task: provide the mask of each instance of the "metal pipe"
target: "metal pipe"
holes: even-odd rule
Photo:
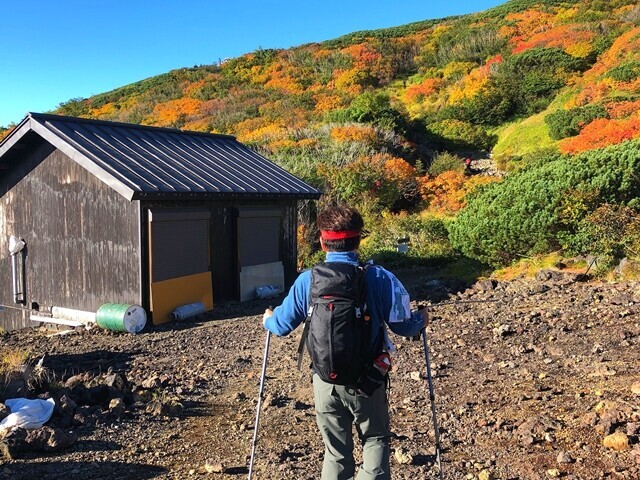
[[[12,259],[13,292],[14,303],[21,304],[25,304],[24,287],[24,255],[23,250],[26,245],[24,240],[11,234],[9,241],[9,253]],[[18,262],[17,255],[21,254],[21,273],[18,272]],[[20,280],[22,280],[22,285],[20,285]]]
[[[19,299],[20,295],[19,288],[18,267],[17,264],[17,254],[11,254],[12,271],[13,283],[13,300],[15,304],[23,303]]]

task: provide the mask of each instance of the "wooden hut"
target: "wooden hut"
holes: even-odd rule
[[[5,288],[0,291],[0,326],[8,330],[32,325],[32,314],[47,315],[56,307],[95,312],[103,303],[141,304],[155,324],[167,321],[175,307],[201,301],[210,310],[215,303],[251,299],[257,286],[273,283],[287,289],[296,277],[297,202],[302,199],[317,199],[322,193],[229,136],[94,120],[30,113],[0,145],[0,277]]]

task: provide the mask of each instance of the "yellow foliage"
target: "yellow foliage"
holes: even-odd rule
[[[565,8],[559,9],[554,18],[556,24],[561,24],[570,22],[576,16],[579,11],[578,7],[574,7],[570,8]]]
[[[566,53],[574,57],[581,58],[585,58],[589,56],[593,51],[593,45],[589,42],[585,41],[583,42],[578,42],[565,48]]]
[[[307,138],[297,141],[297,146],[302,149],[311,149],[315,148],[319,145],[319,141],[317,139],[313,138]]]
[[[285,140],[288,136],[288,130],[284,127],[274,124],[270,124],[252,131],[245,132],[238,135],[238,140],[243,143],[269,143],[278,140]]]
[[[456,79],[467,74],[471,71],[477,66],[475,62],[451,62],[443,68],[442,72],[445,79]]]
[[[279,139],[268,143],[267,148],[272,152],[276,152],[285,150],[290,150],[296,146],[296,142],[290,139],[286,138],[287,139]]]
[[[109,102],[96,109],[92,109],[90,113],[90,117],[109,117],[116,113],[117,110],[115,106],[112,102]]]
[[[449,102],[453,104],[459,103],[465,100],[473,98],[482,92],[483,88],[487,85],[489,78],[488,72],[485,71],[481,68],[477,68],[469,73],[469,74],[460,81],[448,88]]]
[[[195,121],[186,123],[182,128],[182,130],[202,132],[208,133],[212,131],[208,121],[204,120],[197,120]]]
[[[238,123],[235,126],[235,131],[236,135],[245,134],[252,131],[266,126],[270,124],[269,120],[263,117],[254,117],[256,118],[251,118]]]
[[[334,73],[334,85],[336,89],[343,90],[349,93],[356,95],[362,92],[364,84],[368,78],[368,74],[359,68],[353,68],[348,70],[336,70]]]

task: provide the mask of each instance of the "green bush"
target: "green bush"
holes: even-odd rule
[[[446,171],[463,171],[465,168],[464,162],[462,158],[454,154],[447,152],[441,152],[436,154],[428,169],[428,174],[435,177]]]
[[[636,79],[640,76],[640,61],[634,60],[622,64],[615,67],[608,71],[604,76],[611,78],[616,81],[623,82],[629,82]]]
[[[518,257],[547,252],[569,246],[580,232],[580,224],[589,212],[590,205],[581,211],[577,209],[573,215],[567,215],[568,199],[580,192],[593,204],[609,203],[638,208],[640,193],[640,182],[636,173],[640,167],[640,141],[631,141],[603,149],[592,151],[573,157],[550,154],[537,162],[511,174],[501,183],[491,184],[479,189],[469,200],[467,207],[459,214],[450,228],[451,243],[467,256],[495,266],[507,265]]]
[[[545,122],[549,128],[549,134],[552,139],[556,140],[577,135],[580,133],[581,129],[595,119],[600,118],[609,118],[608,113],[604,107],[600,105],[589,105],[582,107],[578,107],[567,110],[559,110],[550,114],[545,117]]]
[[[567,81],[573,73],[586,70],[589,66],[588,60],[573,57],[559,48],[533,48],[522,53],[506,58],[504,62],[498,66],[493,80],[496,89],[510,99],[512,114],[521,115],[532,115],[545,109],[553,99],[558,90],[565,86]]]
[[[455,253],[448,238],[448,232],[446,223],[442,218],[420,216],[419,214],[404,214],[394,215],[388,214],[382,217],[380,221],[368,228],[371,233],[362,243],[361,252],[363,258],[372,258],[377,262],[383,263],[383,259],[387,262],[394,260],[408,259],[411,264],[421,264],[448,261],[455,257]],[[407,254],[400,254],[396,251],[399,238],[409,238],[409,250]]]
[[[489,151],[496,142],[496,137],[487,133],[483,127],[459,120],[451,119],[448,119],[432,123],[427,126],[427,137],[434,143],[449,150],[472,149]]]
[[[439,113],[440,119],[455,119],[477,125],[483,125],[496,126],[501,124],[513,116],[516,111],[514,100],[507,90],[503,90],[492,81],[481,93],[456,105],[444,107]]]
[[[372,124],[381,128],[397,131],[405,129],[405,123],[401,114],[391,106],[390,99],[386,93],[378,92],[365,92],[354,99],[350,105],[345,109],[328,112],[327,121],[332,122],[346,123],[350,122],[367,123]]]

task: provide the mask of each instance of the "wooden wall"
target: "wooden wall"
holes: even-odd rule
[[[42,141],[38,148],[30,149],[16,167],[5,173],[0,181],[0,192],[4,194],[0,201],[0,284],[6,286],[0,290],[0,304],[13,305],[11,275],[11,260],[8,254],[8,239],[11,234],[24,238],[27,244],[26,269],[26,307],[30,308],[33,301],[43,309],[57,306],[95,312],[103,303],[141,303],[139,224],[140,216],[138,202],[129,202],[61,152],[53,149],[48,143]],[[0,326],[10,329],[29,325],[28,313],[6,308],[0,314]]]

